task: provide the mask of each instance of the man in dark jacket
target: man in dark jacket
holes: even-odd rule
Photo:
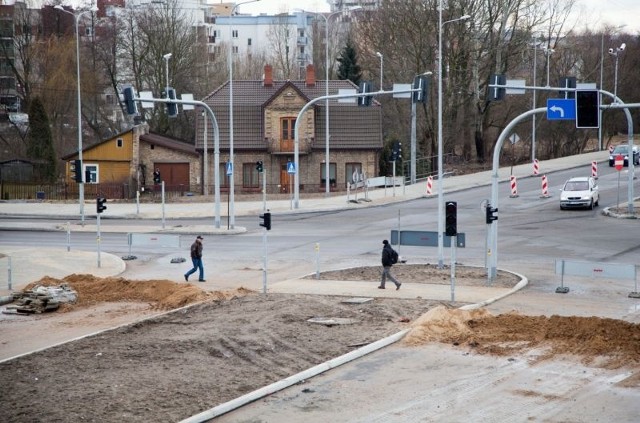
[[[199,282],[205,282],[204,276],[204,272],[202,260],[202,256],[203,246],[202,242],[203,238],[201,236],[197,236],[196,240],[191,246],[190,252],[193,265],[192,269],[185,274],[184,275],[185,281],[188,281],[189,276],[199,270]]]
[[[390,270],[393,264],[392,258],[394,251],[393,249],[387,240],[384,240],[383,243],[382,257],[381,259],[383,267],[381,283],[378,287],[380,289],[385,289],[385,284],[387,276],[396,286],[396,290],[399,290],[402,284],[396,280],[390,273]]]

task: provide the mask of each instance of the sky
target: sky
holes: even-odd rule
[[[579,21],[578,28],[582,29],[588,25],[592,29],[597,28],[602,25],[607,24],[613,28],[625,24],[624,31],[632,33],[640,33],[640,0],[576,0],[575,16]],[[330,7],[326,0],[262,0],[238,6],[239,12],[249,14],[291,12],[295,9],[301,9],[314,12],[330,12]]]
[[[238,10],[243,14],[254,14],[252,15],[263,13],[272,14],[284,12],[292,12],[296,9],[300,9],[312,12],[330,12],[330,7],[326,0],[261,0],[254,3],[250,3],[238,6]],[[241,2],[237,1],[236,4]]]
[[[577,0],[577,4],[582,10],[581,21],[587,23],[592,29],[597,28],[603,24],[607,24],[611,27],[616,27],[621,25],[625,25],[623,31],[634,34],[640,33],[640,0]]]

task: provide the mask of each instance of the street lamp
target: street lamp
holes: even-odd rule
[[[603,31],[601,35],[601,46],[600,69],[600,80],[599,93],[600,95],[599,104],[602,104],[602,94],[601,90],[603,90],[603,73],[604,51],[604,38],[605,32]],[[600,124],[598,128],[598,150],[601,151],[602,149],[602,124]],[[613,28],[612,33],[616,34],[626,26],[623,24]],[[600,108],[598,109],[599,117],[599,122],[602,122],[602,109]]]
[[[232,33],[232,21],[235,11],[240,5],[252,3],[260,1],[261,0],[248,0],[242,2],[236,3],[231,10],[229,17],[229,48],[228,55],[229,77],[229,156],[229,160],[231,167],[231,172],[229,184],[229,225],[231,229],[235,229],[234,193],[234,176],[235,170],[233,165],[234,151],[233,104],[233,71],[232,52],[233,48]]]
[[[380,59],[380,85],[379,90],[382,91],[383,91],[383,56],[380,52],[376,52],[376,57],[377,55]]]
[[[543,52],[544,52],[546,56],[547,66],[547,78],[546,87],[550,87],[550,55],[554,53],[556,51],[548,46],[545,47],[543,47]]]
[[[615,57],[615,61],[614,84],[614,103],[618,103],[617,91],[618,71],[618,64],[619,54],[623,52],[626,48],[626,44],[622,43],[620,46],[615,49],[611,48],[609,50],[609,54]]]
[[[444,265],[444,234],[444,208],[443,185],[443,147],[442,124],[442,32],[444,24],[470,19],[470,15],[464,15],[455,19],[443,22],[442,19],[442,0],[439,0],[438,33],[439,33],[438,48],[438,268],[442,269]]]
[[[329,97],[329,63],[330,59],[329,54],[329,20],[333,15],[343,14],[342,10],[325,15],[320,13],[312,12],[308,12],[302,9],[295,9],[302,12],[311,14],[322,17],[325,21],[325,96]],[[325,150],[325,194],[328,198],[330,194],[330,169],[329,146],[330,133],[329,128],[329,100],[328,97],[325,101],[325,137],[326,141]],[[355,6],[347,9],[347,13],[361,8],[361,6]]]
[[[78,158],[81,164],[83,159],[81,106],[81,90],[80,67],[80,46],[79,31],[78,27],[80,18],[84,13],[97,12],[98,8],[95,6],[88,10],[79,12],[77,15],[65,9],[60,4],[53,7],[74,17],[76,44],[76,55],[77,87],[77,118],[78,136]],[[79,204],[82,224],[84,224],[84,172],[82,168],[80,170],[82,177],[81,181],[79,184]]]

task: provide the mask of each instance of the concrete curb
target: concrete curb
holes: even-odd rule
[[[181,421],[180,423],[189,423],[204,422],[231,411],[249,403],[308,379],[333,368],[337,367],[385,347],[396,342],[406,335],[409,329],[404,330],[389,336],[373,343],[316,366],[259,389],[205,411]]]

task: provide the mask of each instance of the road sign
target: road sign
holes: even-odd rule
[[[291,174],[295,174],[296,173],[296,169],[295,164],[294,162],[288,162],[287,165],[287,173]]]
[[[623,167],[624,163],[624,159],[622,155],[621,154],[617,154],[619,155],[616,155],[614,163],[615,168],[617,171],[621,171]]]
[[[227,176],[231,176],[233,173],[233,163],[231,162],[227,162],[226,165],[226,174]]]
[[[575,112],[576,105],[574,99],[547,99],[547,120],[575,120],[576,116],[576,110]]]

